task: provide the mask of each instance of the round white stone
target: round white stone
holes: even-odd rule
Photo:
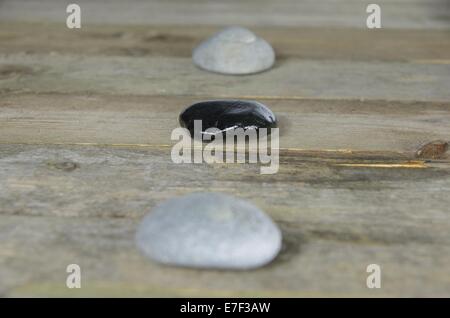
[[[145,255],[158,262],[172,265],[203,268],[239,269],[246,269],[260,267],[272,261],[280,251],[282,240],[281,232],[275,223],[262,211],[250,203],[227,195],[215,193],[195,193],[167,201],[157,207],[144,218],[138,229],[136,236],[137,245]]]
[[[227,27],[200,44],[193,52],[193,60],[194,64],[203,69],[214,72],[225,74],[243,75],[261,72],[272,67],[275,61],[275,54],[273,48],[263,39],[258,37],[249,30],[241,27]]]

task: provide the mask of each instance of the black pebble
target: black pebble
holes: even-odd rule
[[[208,128],[218,128],[224,137],[227,129],[233,128],[254,129],[258,133],[258,128],[273,128],[277,126],[276,116],[268,107],[261,103],[254,101],[230,100],[214,100],[210,101],[200,102],[192,105],[187,108],[180,114],[179,119],[180,125],[190,131],[191,137],[194,137],[194,120],[202,120],[202,136]],[[267,129],[267,135],[270,135],[270,129]]]

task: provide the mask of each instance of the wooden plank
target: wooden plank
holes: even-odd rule
[[[200,99],[193,97],[159,97],[135,96],[41,94],[5,94],[0,97],[0,143],[77,144],[121,144],[169,147],[178,141],[170,141],[172,130],[179,126],[178,115],[185,107]],[[280,136],[280,148],[285,149],[310,150],[399,152],[411,155],[422,144],[436,139],[449,140],[450,132],[450,103],[437,103],[335,100],[283,100],[259,99],[272,109],[279,118]]]
[[[415,64],[401,63],[330,61],[322,61],[291,59],[279,62],[272,70],[252,76],[228,76],[206,72],[195,67],[190,58],[142,57],[115,57],[43,55],[14,54],[16,55],[0,55],[0,91],[29,92],[90,93],[118,94],[214,96],[218,98],[254,97],[259,98],[275,97],[294,98],[351,99],[374,99],[428,101],[450,101],[450,92],[448,85],[450,78],[450,65]]]
[[[191,57],[192,49],[199,43],[219,30],[217,26],[134,26],[124,25],[120,26],[88,25],[80,30],[71,30],[54,23],[0,23],[0,53],[7,54],[27,53],[42,54],[66,54],[112,56],[140,56]],[[258,26],[251,29],[270,42],[276,51],[278,60],[282,61],[288,58],[364,61],[395,61],[417,63],[450,63],[450,30],[407,30],[387,29],[375,30],[348,28],[303,28]]]
[[[333,158],[283,155],[279,175],[260,175],[256,165],[178,165],[170,162],[167,151],[155,149],[2,145],[0,149],[0,249],[0,294],[6,296],[216,296],[450,296],[448,265],[450,261],[450,222],[448,216],[450,181],[450,168],[449,164],[422,169],[393,169],[341,166],[335,164],[361,160],[348,154]],[[239,272],[183,269],[157,265],[141,256],[134,245],[134,233],[139,220],[156,204],[166,199],[194,191],[218,191],[232,194],[251,201],[268,212],[283,229],[284,249],[275,263],[256,271]],[[82,288],[78,292],[64,288],[66,265],[80,263],[84,277]],[[383,271],[383,288],[375,291],[366,288],[366,266],[372,263],[380,264]],[[77,163],[77,168],[68,170],[66,162]]]
[[[150,25],[154,24],[203,25],[235,25],[300,26],[322,26],[366,28],[366,6],[372,2],[355,0],[331,0],[318,2],[313,0],[280,0],[276,1],[264,0],[240,0],[216,1],[195,0],[187,2],[182,0],[164,0],[142,1],[136,0],[124,2],[119,0],[77,0],[83,11],[83,20],[85,24],[139,24]],[[390,28],[420,29],[425,28],[449,28],[450,9],[447,0],[378,0],[377,4],[381,5],[383,27]],[[0,4],[0,20],[7,21],[30,21],[39,22],[44,21],[65,23],[66,16],[65,9],[70,1],[44,0],[37,2],[21,0],[3,0]]]

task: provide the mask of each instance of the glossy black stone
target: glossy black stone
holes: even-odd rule
[[[277,127],[276,115],[264,104],[254,101],[230,100],[215,100],[210,101],[200,102],[192,105],[187,108],[180,114],[179,119],[180,125],[190,131],[191,137],[194,137],[194,120],[202,120],[202,128],[201,135],[203,136],[208,128],[218,128],[224,137],[227,131],[234,128],[253,129],[258,133],[258,128],[272,128]],[[267,135],[270,135],[270,129],[267,129]]]

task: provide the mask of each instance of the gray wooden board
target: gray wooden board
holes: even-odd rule
[[[140,56],[191,57],[193,48],[205,39],[221,29],[220,27],[207,25],[203,26],[187,25],[183,26],[161,25],[88,25],[80,29],[68,29],[62,24],[39,22],[34,23],[12,22],[0,22],[0,53],[7,54],[28,53],[93,55],[104,56],[127,56],[136,57]],[[278,62],[290,58],[322,60],[381,61],[395,61],[400,62],[446,64],[450,64],[450,30],[442,30],[426,29],[422,30],[380,29],[373,30],[365,29],[322,27],[302,27],[304,28],[258,26],[250,29],[268,41],[275,49]]]
[[[437,159],[418,158],[413,154],[423,144],[437,139],[450,141],[450,48],[448,0],[381,1],[383,30],[366,30],[366,2],[352,0],[330,1],[201,1],[82,1],[82,30],[68,30],[65,25],[67,1],[46,0],[42,1],[0,0],[0,296],[450,296],[450,206],[450,152]],[[158,265],[143,257],[135,247],[134,234],[140,219],[161,201],[195,191],[222,191],[249,200],[267,212],[283,230],[283,251],[273,263],[259,270],[241,272],[185,269]],[[275,175],[260,175],[260,164],[174,164],[170,157],[170,133],[177,125],[177,116],[184,107],[198,100],[220,98],[260,99],[278,114],[281,132],[280,170]],[[207,73],[192,66],[190,56],[193,46],[222,27],[231,24],[248,26],[272,43],[279,57],[273,70],[256,75],[235,77]],[[382,289],[372,291],[366,287],[366,265],[375,263],[382,267]],[[76,291],[65,286],[67,264],[78,263],[82,269],[82,288]]]
[[[450,296],[450,282],[448,273],[450,233],[449,211],[450,167],[447,163],[438,167],[393,169],[340,166],[336,163],[359,161],[351,155],[342,155],[332,158],[292,154],[282,156],[279,174],[271,176],[258,175],[257,166],[245,164],[211,165],[177,165],[168,160],[168,151],[150,148],[82,147],[2,145],[0,149],[0,264],[0,292],[5,296],[100,296],[105,295],[162,296],[446,296]],[[135,247],[134,234],[139,220],[162,200],[194,191],[215,191],[229,193],[251,201],[266,211],[281,226],[284,236],[284,248],[278,259],[270,265],[259,270],[242,272],[181,269],[157,265],[141,256]],[[72,262],[81,265],[84,279],[80,291],[65,288],[65,267]],[[380,264],[383,272],[382,290],[371,290],[366,287],[366,266],[372,263]],[[77,163],[77,169],[65,169],[64,162]],[[387,157],[376,161],[401,161]]]
[[[75,144],[114,144],[143,145],[169,147],[179,141],[171,139],[172,130],[179,126],[178,115],[186,107],[197,101],[216,98],[215,96],[201,97],[182,96],[178,97],[168,96],[153,97],[149,96],[119,96],[91,94],[24,94],[11,93],[0,95],[0,143]],[[280,130],[280,148],[285,149],[328,151],[365,151],[406,153],[411,154],[423,144],[438,139],[450,141],[450,102],[409,102],[385,101],[266,99],[257,98],[272,109],[278,117]]]
[[[263,97],[347,99],[376,99],[430,101],[450,101],[450,65],[416,64],[394,62],[390,63],[376,62],[324,61],[289,59],[279,63],[274,69],[254,76],[229,76],[209,73],[196,68],[192,63],[190,58],[162,57],[85,57],[73,55],[37,55],[19,54],[9,55],[1,54],[0,65],[5,71],[0,70],[0,91],[27,92],[40,93],[47,92],[70,93],[87,93],[158,95],[180,95],[228,97]]]
[[[186,1],[182,0],[164,0],[142,1],[136,0],[124,2],[119,0],[77,0],[82,9],[82,17],[84,25],[93,24],[141,24],[150,25],[154,24],[205,25],[235,25],[304,26],[326,26],[366,28],[366,21],[367,17],[366,6],[374,1],[345,0],[329,0],[325,1],[305,0],[301,1],[293,0],[262,1],[248,0],[207,1],[203,0]],[[379,0],[375,3],[380,4],[382,11],[382,25],[386,28],[405,28],[409,29],[428,28],[440,29],[449,28],[450,7],[447,0]],[[7,21],[38,21],[59,22],[64,25],[67,16],[65,7],[72,1],[46,0],[35,1],[17,0],[1,0],[0,5],[0,20]]]

